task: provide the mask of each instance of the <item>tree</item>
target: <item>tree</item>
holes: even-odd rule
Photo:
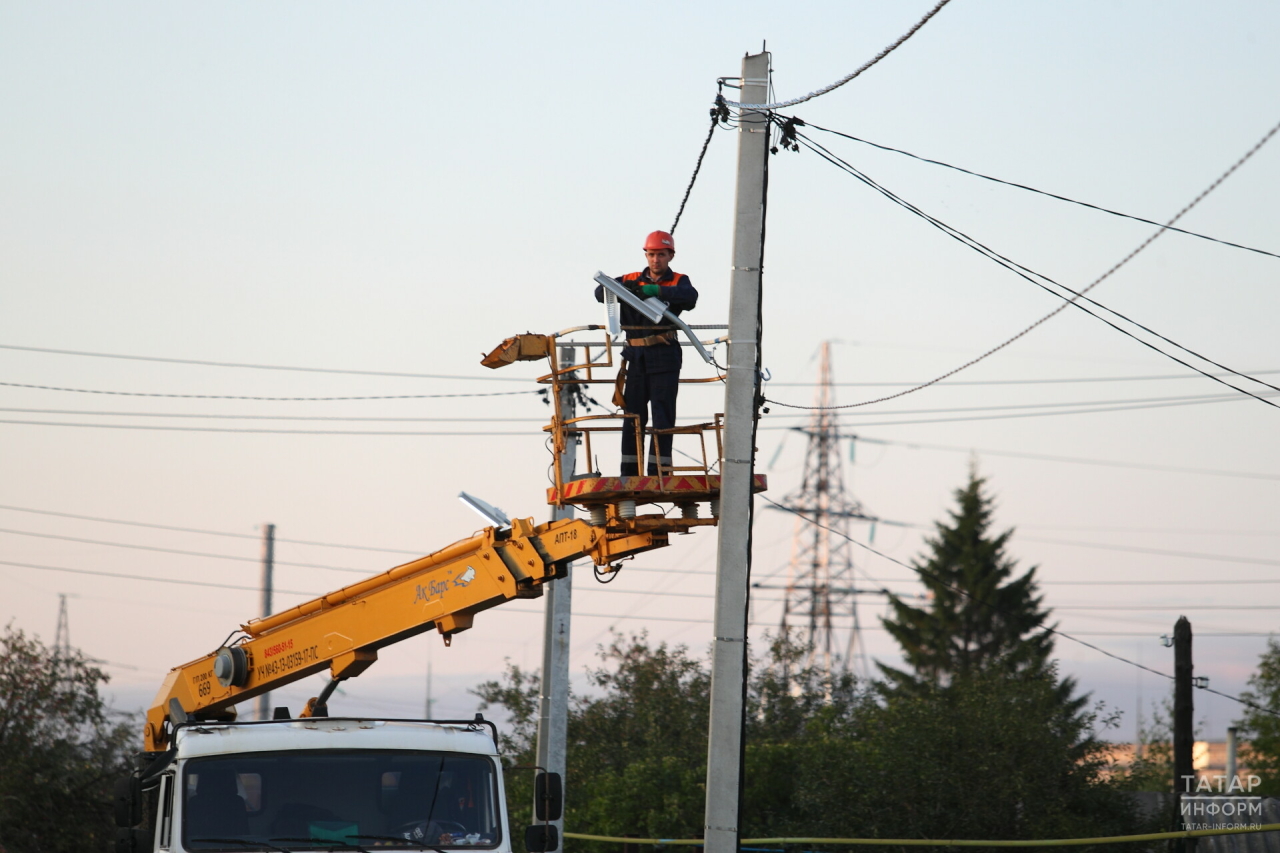
[[[1280,718],[1276,712],[1280,710],[1280,644],[1273,636],[1260,658],[1258,669],[1250,678],[1248,684],[1250,689],[1242,694],[1243,698],[1259,707],[1247,707],[1244,716],[1237,724],[1241,730],[1239,735],[1249,743],[1241,750],[1241,763],[1262,779],[1261,785],[1249,793],[1267,796],[1280,796]]]
[[[936,522],[936,535],[925,540],[932,552],[913,564],[931,599],[926,607],[914,607],[895,595],[889,598],[894,614],[881,622],[902,648],[912,673],[877,663],[890,685],[899,689],[919,689],[927,685],[940,686],[987,670],[1014,674],[1040,672],[1049,664],[1054,642],[1044,623],[1050,612],[1043,609],[1035,578],[1036,566],[1015,579],[1016,562],[1004,550],[1014,530],[992,535],[990,531],[995,501],[984,491],[985,482],[972,467],[967,486],[955,491],[957,509],[950,512],[950,522]],[[1067,696],[1075,685],[1066,679]]]
[[[1105,753],[1094,729],[1115,722],[1097,713],[1064,714],[1057,693],[1059,682],[1053,665],[1012,678],[1000,671],[981,671],[947,686],[924,685],[919,691],[876,691],[842,676],[802,667],[806,650],[783,636],[752,662],[747,698],[742,829],[745,837],[1036,838],[1120,834],[1142,830],[1129,804],[1106,779]],[[602,652],[603,668],[591,672],[595,695],[572,698],[569,725],[566,826],[570,831],[619,836],[690,838],[701,836],[705,791],[708,676],[706,664],[679,647],[651,646],[644,635],[617,637]],[[538,682],[512,666],[503,681],[484,684],[477,692],[486,702],[503,706],[511,716],[510,764],[532,765]],[[515,772],[509,780],[513,826],[529,822],[529,774]]]
[[[643,633],[629,638],[617,634],[601,652],[603,667],[589,672],[589,681],[601,694],[571,699],[568,733],[566,823],[598,834],[687,837],[701,833],[710,675],[702,663],[691,658],[684,647],[651,646]],[[509,664],[504,681],[484,683],[475,691],[486,707],[497,704],[508,712],[512,731],[505,746],[513,766],[534,764],[539,679]],[[529,774],[515,771],[508,787],[513,826],[530,822],[532,792]]]
[[[0,637],[0,838],[7,853],[57,853],[61,851],[105,851],[113,849],[112,782],[129,771],[128,760],[137,744],[137,726],[112,719],[98,690],[109,678],[78,650],[64,655],[8,625]]]
[[[1055,665],[1012,677],[997,670],[976,671],[945,686],[926,684],[915,691],[886,691],[882,702],[864,706],[863,737],[853,761],[816,774],[810,795],[821,802],[819,809],[837,810],[844,789],[857,791],[857,821],[837,828],[846,836],[904,838],[1036,839],[1126,834],[1143,830],[1132,805],[1107,779],[1107,753],[1097,731],[1115,724],[1115,715],[1105,716],[1101,707],[1086,713],[1063,713]]]

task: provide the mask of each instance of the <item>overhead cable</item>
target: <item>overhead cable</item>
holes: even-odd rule
[[[175,549],[154,546],[98,540],[12,529],[0,528],[0,534],[7,534],[75,542],[86,544],[123,548],[198,557],[257,563],[262,562],[259,558]],[[321,569],[352,573],[369,574],[367,570],[336,566],[290,562],[275,560],[274,565],[281,566]]]
[[[940,0],[933,8],[913,26],[895,41],[880,51],[877,55],[843,78],[820,89],[812,91],[806,95],[786,101],[768,104],[751,104],[729,101],[725,103],[738,108],[765,111],[793,106],[823,95],[850,82],[875,65],[908,40],[945,6],[951,1],[949,0]]]
[[[107,429],[257,434],[382,436],[434,436],[441,437],[498,436],[529,437],[538,434],[525,430],[454,431],[410,430],[390,430],[282,429],[247,427],[176,426],[159,424],[122,424],[0,419],[0,424]],[[859,422],[857,427],[871,427],[1033,418],[1162,408],[1236,402],[1246,398],[1232,395],[1221,395],[1207,398],[1193,398],[1171,402],[1145,403],[1085,408],[1062,408],[1056,403],[1051,411],[1013,412],[988,415],[975,415],[913,420]],[[780,424],[775,426],[758,426],[759,431],[804,431],[799,427]],[[813,408],[783,403],[770,398],[769,403],[790,408]],[[1257,395],[1244,393],[1268,403],[1268,398],[1279,395]],[[867,417],[884,417],[888,413],[870,413]],[[366,420],[359,418],[333,418],[328,420]]]
[[[1162,234],[1164,230],[1156,232],[1123,259],[1081,291],[1076,291],[1009,259],[901,198],[803,134],[796,132],[795,138],[823,158],[958,241],[1063,301],[1062,305],[1003,343],[959,367],[922,385],[880,398],[847,405],[824,407],[834,409],[853,408],[891,400],[932,385],[982,360],[1007,346],[1069,306],[1075,307],[1152,350],[1206,377],[1275,408],[1280,406],[1252,392],[1234,385],[1162,349],[1090,310],[1080,303],[1082,299],[1182,350],[1201,360],[1255,383],[1280,391],[1279,387],[1228,367],[1180,344],[1144,325],[1083,295],[1108,277]],[[1207,190],[1169,221],[1175,221],[1207,194]],[[797,405],[770,400],[789,408],[814,409],[819,407]],[[1052,288],[1060,288],[1073,295],[1069,298]]]
[[[759,495],[763,500],[781,509],[791,512],[807,522],[842,537],[853,544],[882,558],[934,580],[952,591],[999,613],[1000,608],[962,588],[951,585],[935,573],[919,566],[910,565],[857,540],[843,532],[822,524],[763,495]],[[1174,676],[1129,659],[1055,628],[1042,624],[1046,614],[1036,627],[1054,635],[1064,638],[1134,667],[1171,680]],[[1280,717],[1280,712],[1259,705],[1249,700],[1214,690],[1216,694],[1257,710]],[[886,589],[886,594],[893,594]],[[1178,609],[1175,604],[1171,609]]]
[[[1165,232],[1167,227],[1178,221],[1257,152],[1280,128],[1278,123],[1268,131],[1263,137],[1204,190],[1166,223],[1127,255],[1087,286],[1074,298],[1065,302],[1018,333],[967,362],[933,379],[896,393],[854,405],[866,405],[883,402],[913,393],[936,384],[982,361],[1007,347],[1062,311],[1069,304],[1078,304],[1075,300],[1108,278]],[[896,198],[831,153],[814,152],[892,198]],[[806,142],[825,151],[823,147],[805,138]],[[1195,367],[1197,373],[1209,375]],[[1146,344],[1157,351],[1161,351],[1150,344]],[[916,211],[920,215],[925,216],[924,212]]]
[[[856,426],[867,427],[948,423],[1031,418],[1150,409],[1234,402],[1246,399],[1240,396],[1227,396],[1222,398],[1185,400],[1178,402],[1148,403],[1073,409],[1055,409],[1051,411],[1016,412],[1004,414],[962,416],[942,418],[910,420],[859,422]],[[1240,389],[1244,395],[1274,406],[1269,400],[1277,394],[1259,395]],[[769,398],[767,402],[789,408],[806,409],[816,408],[785,403]],[[782,425],[774,427],[762,427],[762,429],[787,430],[795,431],[796,427]],[[849,408],[849,406],[831,406],[827,409]],[[864,403],[853,406],[870,404]]]
[[[279,415],[173,412],[115,411],[16,407],[0,407],[0,412],[33,414],[190,419],[325,422],[454,423],[546,423],[546,417],[519,417],[411,416]],[[924,414],[953,414],[988,411],[1054,409],[1093,406],[1129,405],[1147,403],[1206,403],[1231,401],[1241,399],[1235,394],[1201,394],[1158,397],[975,406],[961,406],[891,410],[878,410],[874,412],[842,412],[834,417],[876,417]],[[715,417],[712,413],[689,416],[695,421],[710,421]],[[787,418],[809,417],[802,414],[779,413],[776,417]],[[796,426],[792,430],[808,433],[807,428]]]
[[[922,162],[940,166],[992,182],[1020,189],[1108,214],[1132,220],[1201,239],[1279,259],[1280,254],[1214,237],[1086,202],[1081,201],[1011,181],[1002,179],[877,143],[808,122],[803,122],[803,126],[838,136],[882,150],[900,154]],[[1280,124],[1260,140],[1253,150],[1260,148],[1280,126]],[[1244,159],[1253,154],[1252,149]]]
[[[260,592],[259,587],[193,580],[51,566],[0,560],[0,565],[37,570],[169,584],[254,592]],[[636,620],[710,624],[710,617],[681,617],[634,614],[607,614],[575,611],[575,616],[616,620]],[[1077,636],[1151,636],[1151,632],[1079,631],[1071,639],[1128,663],[1133,663],[1082,641]],[[1263,637],[1274,635],[1266,632],[1201,632],[1197,637]],[[1275,712],[1210,688],[1200,688],[1269,713]],[[313,597],[322,593],[276,588],[276,593]],[[512,607],[503,612],[511,614],[540,615],[541,611],[520,609]],[[775,622],[751,621],[752,627],[774,627]],[[876,626],[866,626],[865,630],[885,630]],[[1142,667],[1155,674],[1170,677],[1158,671]]]
[[[498,376],[465,376],[351,369],[344,369],[228,362],[81,351],[6,344],[0,344],[0,349],[78,356],[216,367],[354,375],[470,381],[526,381],[521,379]]]
[[[0,386],[53,391],[104,395],[158,398],[243,400],[262,401],[347,401],[370,400],[454,398],[510,396],[542,393],[538,390],[526,391],[440,394],[304,397],[291,397],[228,395],[178,394],[139,392],[129,392],[49,386],[0,381]]]
[[[1280,560],[1213,553],[1197,552],[1120,545],[1074,540],[1065,540],[1022,535],[1020,541],[1093,549],[1207,560],[1255,565],[1280,566]],[[862,517],[866,520],[883,525],[933,531],[935,525],[896,521],[890,521],[869,517]],[[802,511],[788,507],[788,511],[795,513],[809,521],[809,516]]]
[[[388,430],[284,429],[245,427],[180,426],[130,423],[124,424],[0,419],[1,424],[83,428],[220,433],[308,435],[387,436],[425,436],[448,437],[487,436],[529,437],[538,434],[525,430],[450,431],[416,430]],[[1208,398],[1193,398],[1171,402],[1145,403],[1085,408],[1061,408],[1061,404],[1045,404],[1053,406],[1052,410],[909,420],[858,422],[857,427],[871,427],[926,424],[943,424],[965,422],[1032,418],[1151,409],[1234,402],[1246,399],[1238,396],[1222,395]],[[781,424],[772,426],[758,426],[759,431],[804,431],[799,427]],[[391,418],[337,418],[322,419],[335,421],[398,420]],[[808,408],[780,402],[769,398],[769,403],[790,408]],[[1265,402],[1276,395],[1249,395]],[[888,413],[870,413],[867,417],[884,417]],[[282,420],[311,420],[307,418],[278,418]],[[1273,479],[1268,475],[1259,475],[1260,479]],[[404,418],[409,421],[426,419]]]
[[[1117,580],[1095,581],[1073,581],[1039,580],[1041,586],[1145,586],[1149,585],[1188,586],[1227,584],[1236,585],[1280,584],[1280,578],[1270,577],[1253,579],[1175,580]],[[656,573],[664,573],[712,577],[716,574],[713,570],[666,569],[662,568],[633,566],[627,568],[627,572]],[[917,580],[913,578],[898,578],[886,579],[866,576],[863,580],[878,584],[908,583]],[[638,595],[661,595],[662,591],[635,590],[631,594]],[[596,587],[585,587],[587,591]]]
[[[1057,462],[1158,471],[1162,471],[1268,480],[1280,480],[1280,474],[1244,471],[1236,471],[1151,464],[1055,455],[996,450],[982,448],[932,444],[869,438],[858,435],[849,437],[867,443],[908,448],[982,454],[1005,457]]]
[[[720,126],[721,122],[728,118],[728,110],[722,95],[717,95],[716,101],[710,112],[710,126],[698,157],[691,177],[670,230],[673,236],[678,225],[698,176],[710,142],[716,129]]]
[[[48,409],[13,407],[0,407],[0,412],[35,414],[188,419],[292,421],[317,422],[380,422],[409,423],[533,423],[546,424],[548,418],[542,417],[515,418],[511,417],[429,417],[314,415],[274,415],[164,412],[112,411],[68,409]]]
[[[1017,263],[967,235],[932,216],[888,190],[822,146],[798,133],[795,135],[810,148],[891,200],[924,219],[949,236],[1013,272],[1020,277],[1064,301],[1057,311],[1069,306],[1075,307],[1157,352],[1219,383],[1271,405],[1275,405],[1252,393],[1224,381],[1217,376],[1166,352],[1086,308],[1077,301],[1081,299],[1141,329],[1195,357],[1235,375],[1280,392],[1280,386],[1276,386],[1215,361],[1084,295],[1089,290],[1129,260],[1164,232],[1157,232],[1106,273],[1083,290],[1078,292],[1043,274]],[[1071,299],[1047,286],[1044,281],[1073,295]],[[1042,322],[1057,312],[1052,312],[1030,328]],[[1182,216],[1192,205],[1188,205],[1177,216]],[[1206,190],[1192,204],[1204,197]]]
[[[234,532],[184,527],[85,515],[10,505],[0,505],[0,510],[19,512],[88,521],[171,531],[224,537],[260,540],[261,535]],[[421,552],[408,550],[383,548],[361,545],[341,544],[292,539],[276,536],[276,542],[322,547],[370,551],[386,553],[419,556]]]
[[[1057,409],[1098,406],[1122,406],[1153,403],[1209,403],[1241,400],[1238,394],[1199,394],[1141,398],[1088,400],[1038,403],[1019,403],[973,406],[964,406],[887,410],[878,410],[871,412],[841,412],[834,417],[873,417],[926,414],[965,414],[973,412]],[[796,426],[794,430],[807,433],[812,430]],[[1280,394],[1278,390],[1266,396],[1274,396]]]
[[[1058,378],[1041,378],[990,380],[964,380],[942,383],[950,387],[1055,384],[1173,380],[1200,379],[1200,374],[1178,374],[1135,375],[1134,376]],[[875,387],[912,386],[921,384],[917,381],[907,382],[830,382],[831,387]],[[773,387],[814,387],[821,383],[811,382],[784,382],[775,380],[768,383]],[[1280,373],[1280,370],[1250,370],[1249,375],[1268,375]],[[1216,375],[1224,377],[1232,374],[1224,372]]]
[[[238,427],[213,427],[134,424],[84,423],[16,420],[0,418],[0,424],[127,430],[193,432],[295,435],[353,435],[376,436],[450,436],[457,437],[480,436],[537,436],[527,431],[434,431],[352,430],[305,430]]]
[[[1074,547],[1148,554],[1258,565],[1280,566],[1280,560],[1272,560],[1240,556],[1139,547],[1098,543],[1023,536],[1021,540],[1026,541]]]
[[[261,587],[218,583],[214,582],[119,573],[31,564],[4,560],[0,560],[0,565],[39,570],[143,581],[224,589],[260,592]],[[315,593],[276,588],[274,592],[278,593],[311,596]]]

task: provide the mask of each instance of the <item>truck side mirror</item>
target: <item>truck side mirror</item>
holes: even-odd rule
[[[125,828],[137,826],[142,821],[142,805],[143,801],[141,780],[133,775],[115,781],[113,792],[115,826]]]
[[[548,853],[555,850],[559,847],[559,840],[557,828],[551,824],[540,824],[527,827],[525,833],[525,845],[528,853]]]
[[[539,772],[535,778],[535,816],[538,821],[556,821],[562,818],[564,800],[562,780],[560,774],[552,772]],[[551,847],[543,849],[550,850],[555,849],[557,845],[553,843]]]
[[[116,833],[115,853],[147,853],[151,848],[151,830],[136,828],[117,828]]]

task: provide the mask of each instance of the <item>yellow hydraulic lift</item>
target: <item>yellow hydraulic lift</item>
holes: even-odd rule
[[[506,340],[483,361],[491,367],[547,357],[552,370],[537,381],[550,385],[556,412],[545,430],[552,436],[557,462],[547,502],[553,506],[576,505],[587,511],[588,518],[561,519],[536,526],[532,519],[514,519],[509,526],[488,527],[441,550],[311,600],[283,612],[242,624],[239,638],[202,657],[171,669],[146,716],[144,748],[153,753],[169,748],[174,724],[191,720],[234,720],[238,703],[328,669],[332,680],[322,693],[309,701],[301,717],[326,716],[326,703],[338,682],[360,674],[377,660],[377,650],[434,628],[448,643],[453,634],[471,628],[476,614],[513,599],[540,597],[543,584],[566,575],[571,561],[589,557],[600,574],[615,571],[620,560],[669,544],[669,535],[717,523],[721,421],[673,428],[667,432],[696,438],[702,454],[700,464],[660,468],[657,477],[604,477],[597,472],[565,481],[559,465],[560,451],[577,434],[584,436],[590,460],[592,433],[622,429],[607,422],[636,416],[623,413],[563,418],[560,391],[568,384],[611,384],[614,380],[594,377],[597,370],[612,367],[612,340],[569,343],[587,349],[602,347],[602,360],[561,367],[555,352],[569,333],[600,329],[592,325],[549,335],[522,335]],[[636,513],[637,505],[674,504],[680,514]],[[715,456],[708,456],[707,432],[714,434]],[[757,475],[752,487],[758,492],[766,487],[764,476]],[[710,505],[706,516],[698,510],[702,503]]]

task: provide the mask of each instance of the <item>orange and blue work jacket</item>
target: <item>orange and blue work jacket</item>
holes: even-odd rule
[[[638,287],[649,284],[658,284],[661,288],[658,298],[667,303],[672,313],[678,315],[685,310],[691,310],[696,307],[698,295],[688,276],[669,269],[659,280],[655,281],[650,278],[650,272],[647,268],[639,272],[633,272],[617,278],[621,283]],[[666,321],[653,322],[624,302],[620,306],[620,319],[626,339],[632,340],[649,337],[671,327]],[[677,370],[680,363],[679,348],[673,331],[670,339],[674,348],[675,366]],[[604,301],[604,286],[596,285],[595,298],[600,302]],[[628,346],[623,349],[623,357],[630,359],[634,353],[634,347]],[[646,332],[645,328],[653,328],[654,332]]]

